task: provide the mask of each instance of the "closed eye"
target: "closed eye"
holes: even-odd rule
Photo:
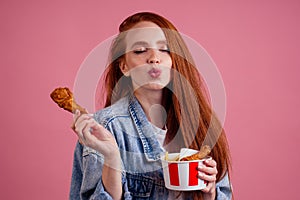
[[[151,48],[141,48],[133,50],[133,53],[137,54],[141,54],[146,52]],[[169,48],[162,48],[158,50],[165,53],[170,53],[170,52]]]
[[[142,47],[135,49],[132,51],[136,54],[140,54],[145,52],[149,49],[148,48]]]
[[[134,50],[133,52],[136,54],[141,54],[147,51],[147,49],[143,50]]]
[[[162,52],[170,53],[170,52],[169,48],[165,48],[167,49],[160,49],[161,53]]]
[[[168,45],[167,44],[163,44],[165,45],[161,45],[159,48],[159,51],[163,52],[170,53],[170,50]]]

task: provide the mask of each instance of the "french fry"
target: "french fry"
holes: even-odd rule
[[[174,161],[179,161],[180,155],[179,153],[174,159]]]
[[[168,161],[168,151],[166,151],[165,156],[165,160]]]

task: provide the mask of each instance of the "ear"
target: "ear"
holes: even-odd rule
[[[119,65],[119,67],[121,71],[124,75],[124,76],[129,77],[130,75],[128,67],[125,62],[121,61]]]

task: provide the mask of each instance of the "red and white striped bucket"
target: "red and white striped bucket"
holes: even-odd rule
[[[206,159],[201,160],[183,161],[169,161],[175,158],[179,156],[179,153],[172,153],[168,154],[168,161],[166,159],[165,161],[165,156],[162,156],[162,164],[164,176],[165,185],[168,189],[181,191],[198,190],[204,189],[207,185],[208,184],[204,181],[198,178],[198,171],[197,169],[199,165],[203,165],[203,161]]]

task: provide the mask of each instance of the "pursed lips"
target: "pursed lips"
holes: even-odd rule
[[[148,71],[148,74],[153,78],[158,78],[162,72],[160,69],[158,69],[152,68],[152,69]]]

